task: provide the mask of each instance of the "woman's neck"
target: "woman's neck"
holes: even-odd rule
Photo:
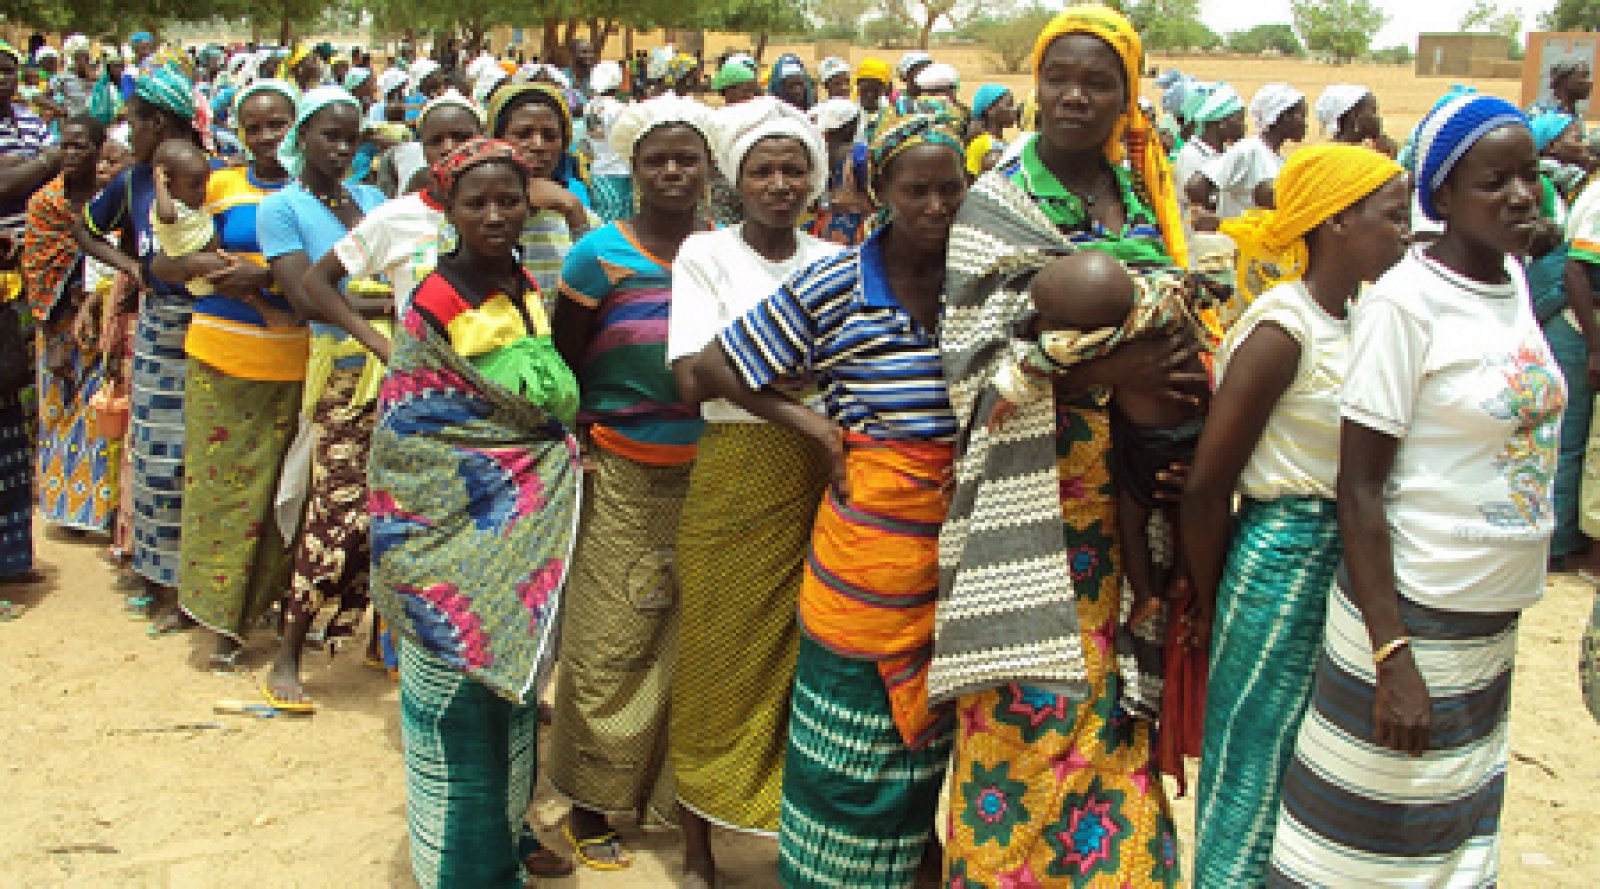
[[[1313,255],[1308,260],[1308,269],[1303,277],[1303,283],[1313,300],[1330,316],[1341,319],[1347,316],[1348,307],[1358,295],[1361,284],[1360,275],[1352,272],[1349,263],[1328,261],[1317,262],[1319,256]]]
[[[1446,232],[1426,251],[1427,255],[1447,268],[1471,280],[1487,284],[1503,284],[1508,280],[1505,268],[1505,254],[1479,245],[1470,244],[1447,228]]]
[[[945,249],[930,250],[914,243],[892,224],[883,237],[883,268],[896,299],[911,316],[926,329],[932,331],[937,327],[940,300],[944,285],[946,264]]]
[[[459,271],[463,272],[469,280],[483,287],[484,291],[505,289],[508,280],[514,280],[519,268],[515,255],[508,253],[485,255],[474,251],[470,246],[463,244],[458,247],[454,257],[454,263]]]
[[[325,196],[334,196],[342,191],[342,183],[338,177],[330,175],[326,171],[317,170],[308,164],[302,171],[300,177],[301,184],[314,195]]]
[[[1054,149],[1042,140],[1037,141],[1039,158],[1062,185],[1075,192],[1089,192],[1105,178],[1107,165],[1101,148],[1078,151],[1065,151]]]
[[[780,262],[793,258],[798,248],[797,229],[793,226],[769,226],[746,219],[741,225],[741,239],[756,253],[771,262]]]
[[[275,159],[269,160],[259,158],[252,161],[250,169],[252,174],[258,181],[270,183],[286,181],[289,177],[282,164]]]
[[[1289,140],[1273,128],[1269,128],[1260,134],[1260,138],[1265,145],[1274,153],[1280,153],[1282,145]]]
[[[700,215],[697,207],[692,205],[686,209],[672,208],[664,208],[644,203],[635,216],[634,225],[636,230],[646,234],[652,239],[666,241],[680,242],[699,227]]]

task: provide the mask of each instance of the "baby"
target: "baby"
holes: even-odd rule
[[[163,142],[157,149],[152,159],[155,195],[151,212],[153,233],[162,251],[171,257],[176,258],[218,250],[218,240],[211,214],[205,211],[206,193],[211,170],[209,160],[200,147],[186,140],[173,139]],[[205,278],[195,278],[186,283],[188,291],[197,297],[214,293],[213,285]]]
[[[1029,292],[1038,315],[1033,332],[1038,339],[1015,351],[996,374],[995,385],[1000,397],[988,426],[994,432],[1016,411],[1016,406],[1049,395],[1052,374],[1107,353],[1125,341],[1175,331],[1203,343],[1202,332],[1190,301],[1191,285],[1182,271],[1162,268],[1133,273],[1105,252],[1089,249],[1051,259],[1036,273]],[[1176,516],[1156,501],[1157,476],[1174,463],[1190,463],[1205,417],[1200,404],[1176,404],[1161,395],[1130,387],[1114,389],[1111,402],[1112,474],[1118,497],[1118,527],[1124,546],[1124,568],[1135,597],[1128,624],[1136,628],[1160,613],[1165,586],[1151,550],[1148,519],[1155,508],[1167,512],[1168,526],[1176,531]],[[1184,371],[1204,371],[1197,355]]]

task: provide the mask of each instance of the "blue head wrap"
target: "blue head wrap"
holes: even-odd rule
[[[135,95],[148,103],[178,116],[185,120],[192,120],[196,113],[193,84],[171,67],[163,66],[157,68],[149,74],[138,78],[135,85]]]
[[[1542,152],[1577,120],[1575,116],[1560,112],[1540,112],[1531,117],[1529,125],[1533,133],[1537,150]]]
[[[1397,156],[1397,161],[1416,179],[1416,144],[1422,125],[1420,121],[1413,130]],[[1421,121],[1426,121],[1431,114],[1450,101],[1462,95],[1476,94],[1477,88],[1460,84],[1452,84],[1445,94],[1436,101]]]
[[[1421,210],[1428,219],[1437,222],[1444,221],[1433,202],[1434,195],[1467,152],[1488,133],[1505,126],[1528,127],[1528,120],[1521,110],[1503,99],[1475,94],[1462,94],[1435,108],[1419,127],[1415,141],[1417,171],[1416,186]]]
[[[150,32],[144,31],[140,31],[130,35],[129,42],[130,46],[141,42],[150,43],[154,43],[154,37]]]
[[[1010,89],[998,84],[984,84],[978,88],[972,101],[971,111],[973,118],[980,118],[997,102],[1006,95],[1010,94]]]
[[[278,157],[287,172],[294,177],[298,177],[305,167],[305,151],[299,136],[303,125],[319,111],[333,104],[349,104],[356,112],[359,119],[361,109],[358,101],[341,86],[324,86],[312,89],[303,95],[297,105],[294,124],[285,135],[278,149]]]

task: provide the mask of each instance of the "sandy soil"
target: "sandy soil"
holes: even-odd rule
[[[395,689],[383,674],[363,667],[356,652],[307,655],[307,683],[323,708],[315,717],[266,719],[212,714],[218,699],[256,699],[255,684],[271,655],[271,634],[264,631],[249,645],[248,672],[218,676],[204,669],[210,641],[198,634],[153,640],[145,636],[146,623],[125,618],[95,544],[58,538],[53,532],[40,535],[40,561],[49,579],[38,587],[0,591],[29,608],[20,619],[0,625],[0,885],[10,886],[205,887],[224,885],[376,887],[409,886]],[[1553,580],[1546,600],[1526,614],[1516,677],[1504,870],[1505,886],[1582,887],[1600,883],[1599,786],[1600,729],[1582,709],[1574,671],[1578,639],[1592,599],[1585,585],[1564,575]],[[679,851],[672,831],[624,831],[638,858],[633,869],[619,873],[588,872],[543,884],[552,887],[652,887],[673,885]],[[772,887],[773,843],[725,833],[716,839],[727,887]],[[535,803],[535,818],[558,848],[562,802],[546,790]],[[1190,834],[1190,801],[1176,802],[1186,839]]]

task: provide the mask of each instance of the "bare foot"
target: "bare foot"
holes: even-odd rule
[[[287,651],[281,649],[274,661],[265,680],[265,684],[273,698],[277,701],[293,704],[312,704],[312,699],[305,691],[300,680],[297,659],[291,657]]]

